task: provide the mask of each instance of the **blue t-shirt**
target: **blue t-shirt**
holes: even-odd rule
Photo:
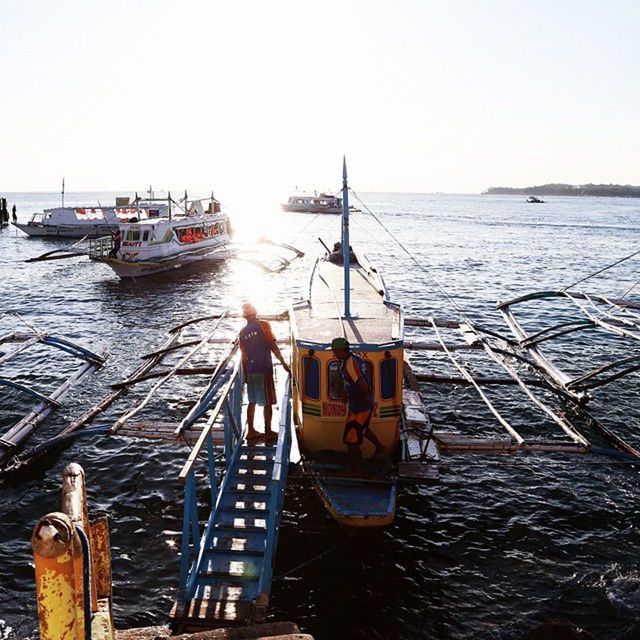
[[[275,340],[269,322],[253,319],[248,321],[245,327],[240,332],[239,339],[240,348],[245,358],[246,368],[247,374],[257,373],[258,374],[265,374],[272,373],[273,369],[271,354],[271,345]]]
[[[348,358],[341,363],[341,371],[348,400],[349,412],[354,413],[370,410],[373,406],[373,396],[371,380],[366,362],[359,356],[355,354],[351,354]],[[363,395],[357,385],[357,380],[362,377],[366,381],[369,389],[368,394]]]

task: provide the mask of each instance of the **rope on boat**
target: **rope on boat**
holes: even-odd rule
[[[18,313],[12,309],[4,308],[0,316],[5,315],[10,315],[14,316],[17,320],[23,324],[35,335],[42,340],[42,339],[46,338],[46,334],[40,331],[31,323],[24,318]]]
[[[565,292],[569,289],[574,287],[579,284],[600,274],[622,263],[640,254],[640,250],[638,250],[613,262],[598,270],[574,282],[561,290]],[[633,288],[639,283],[636,283]]]
[[[311,564],[321,559],[333,551],[334,551],[352,541],[352,536],[323,551],[310,559],[283,573],[273,578],[272,582],[275,582],[285,578],[293,574]]]
[[[384,224],[368,207],[355,191],[349,189],[352,194],[364,208],[364,209],[384,230],[409,257],[427,277],[435,288],[441,293],[457,314],[459,314],[459,319],[470,323],[464,311],[451,295],[450,297],[448,293],[436,279],[387,227]]]

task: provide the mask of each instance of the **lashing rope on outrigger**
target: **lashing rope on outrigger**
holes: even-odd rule
[[[409,250],[403,244],[354,191],[349,189],[353,196],[361,204],[365,210],[409,257],[427,277],[432,284],[443,296],[458,316],[458,322],[462,321],[474,335],[487,353],[513,377],[512,369],[496,351],[501,351],[503,355],[522,360],[517,354],[510,351],[498,350],[486,340],[483,329],[476,327],[458,303],[453,299],[439,282]],[[597,431],[619,449],[619,451],[599,447],[595,447],[588,443],[588,450],[592,453],[621,459],[625,462],[637,463],[640,453],[634,448],[609,431],[582,408],[578,406],[579,413],[588,419],[592,426],[598,427]],[[567,290],[574,286],[640,254],[638,250],[575,282],[562,290],[568,295]],[[582,435],[574,425],[569,425],[570,435],[575,440],[588,442]],[[467,369],[459,364],[453,354],[446,350],[444,342],[440,336],[440,342],[454,365],[459,369]],[[495,332],[485,332],[513,346],[513,341],[507,339]],[[552,411],[536,399],[534,403],[549,415]],[[495,416],[497,414],[481,392],[480,396]],[[563,420],[555,420],[563,429],[567,431],[567,423]],[[640,279],[624,293],[625,298],[639,283]],[[531,400],[534,395],[525,388],[527,394]],[[551,385],[547,385],[550,391],[555,390]],[[429,434],[430,440],[433,430],[433,424]],[[503,422],[500,416],[497,416],[500,422]],[[437,331],[433,319],[432,324]],[[524,384],[519,385],[524,388]]]

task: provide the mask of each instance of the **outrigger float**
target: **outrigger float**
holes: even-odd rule
[[[67,340],[39,330],[15,312],[9,311],[2,315],[9,315],[24,326],[24,330],[10,333],[0,337],[0,348],[15,346],[7,351],[0,351],[0,364],[6,368],[6,364],[22,355],[26,355],[27,351],[41,345],[62,351],[81,360],[83,364],[65,380],[52,392],[47,395],[10,377],[0,376],[0,386],[14,390],[20,394],[28,396],[38,401],[37,405],[0,436],[0,469],[8,462],[49,414],[62,406],[61,402],[68,391],[104,365],[106,358],[106,352],[96,353]]]
[[[437,482],[441,456],[479,454],[602,454],[640,465],[640,454],[586,413],[581,397],[572,404],[575,416],[565,409],[571,389],[552,384],[521,339],[513,340],[472,322],[456,307],[458,318],[404,317],[402,306],[388,300],[382,277],[365,257],[349,251],[348,187],[345,166],[343,170],[342,266],[328,253],[314,266],[308,300],[293,305],[288,312],[262,318],[289,324],[292,365],[291,377],[276,367],[279,404],[273,418],[280,424],[276,444],[246,442],[243,374],[238,351],[236,315],[229,310],[175,326],[161,347],[145,355],[140,366],[50,443],[56,447],[83,433],[98,432],[117,437],[151,438],[159,445],[191,447],[176,480],[184,490],[179,586],[171,617],[174,632],[244,625],[265,621],[270,598],[283,503],[288,477],[309,478],[329,512],[343,527],[383,527],[393,520],[401,485]],[[341,436],[346,413],[335,360],[330,349],[331,339],[342,334],[369,365],[376,406],[371,427],[389,450],[386,458],[373,460],[366,444],[364,474],[350,475]],[[475,432],[475,419],[464,425],[471,433],[435,426],[426,410],[423,385],[448,384],[467,396],[471,388],[507,435],[489,436]],[[195,404],[178,420],[145,420],[138,417],[155,393],[177,375],[210,375]],[[154,381],[147,394],[110,424],[92,431],[84,428],[123,393],[148,381]],[[512,424],[489,389],[509,385],[529,401],[525,409],[519,407],[520,425]],[[191,359],[210,344],[226,344],[215,365],[192,366]],[[421,371],[410,363],[409,353],[414,361],[431,366],[448,361],[448,371]],[[83,613],[78,605],[72,614],[86,625],[97,618],[87,605]],[[22,467],[39,458],[46,449],[40,448],[21,460]],[[78,601],[90,602],[89,582],[84,580]],[[612,448],[597,446],[589,440],[592,430]],[[35,555],[40,603],[48,585],[38,578],[38,559]],[[159,372],[153,369],[171,355],[179,358]],[[207,326],[193,338],[186,332]],[[220,327],[233,333],[218,337]]]

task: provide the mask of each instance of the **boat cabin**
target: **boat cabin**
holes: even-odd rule
[[[294,305],[292,310],[293,378],[293,410],[301,445],[311,453],[327,450],[347,451],[342,439],[347,412],[340,361],[336,359],[331,349],[331,341],[338,336],[346,337],[351,346],[351,351],[363,358],[369,370],[375,405],[371,428],[388,451],[393,451],[398,443],[402,402],[403,360],[403,327],[401,307],[386,300],[384,285],[377,273],[364,257],[360,256],[357,262],[350,263],[352,312],[349,318],[341,317],[340,301],[344,299],[344,267],[325,259],[317,261],[311,280],[310,300]],[[375,449],[366,439],[362,448],[364,458],[370,457]]]

